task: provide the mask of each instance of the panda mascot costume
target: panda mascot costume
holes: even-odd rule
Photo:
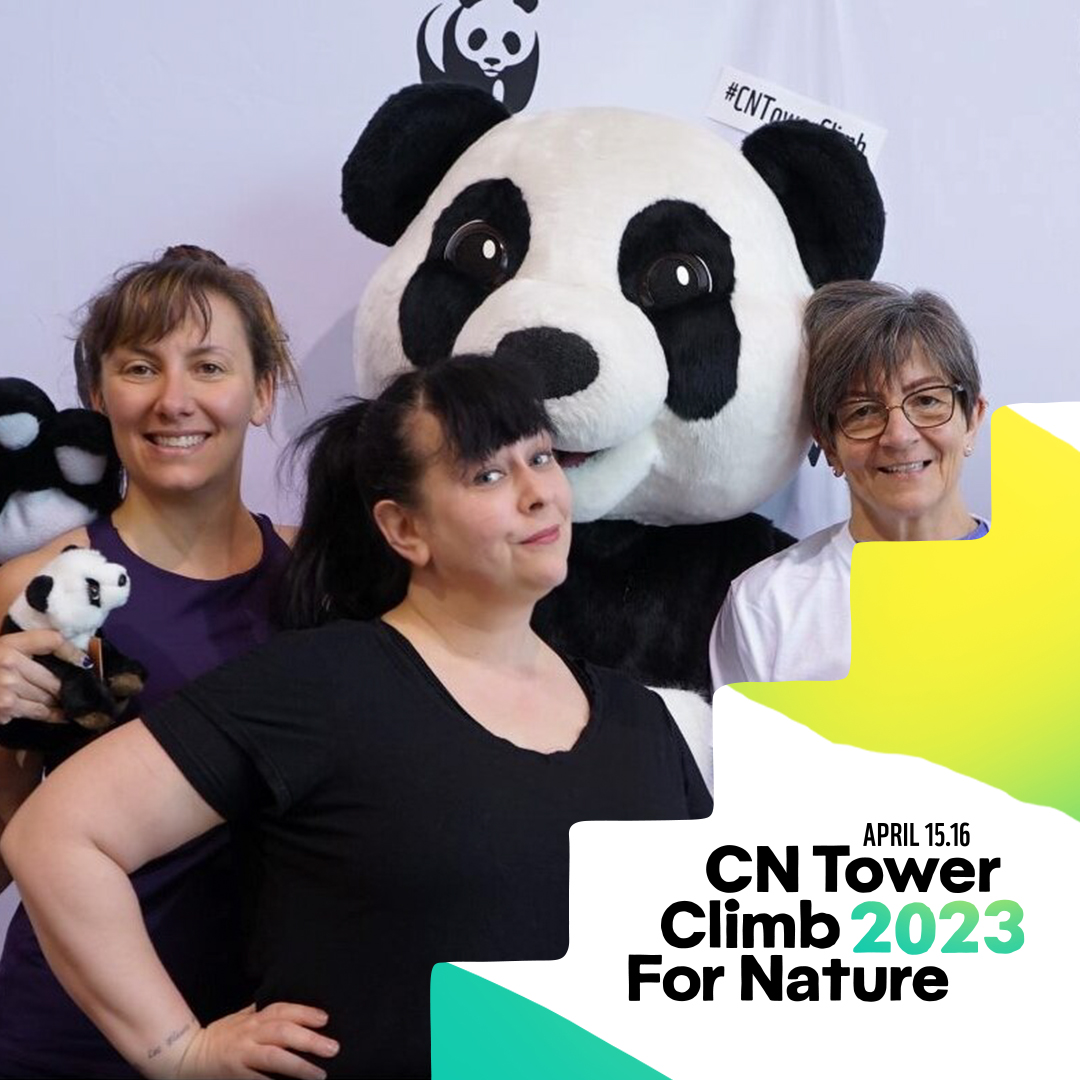
[[[801,314],[812,288],[832,280],[870,277],[880,256],[884,227],[883,203],[865,159],[844,136],[804,121],[789,121],[760,128],[737,149],[702,128],[678,120],[620,109],[584,108],[514,117],[488,94],[473,87],[447,84],[409,87],[392,96],[369,121],[343,168],[343,209],[356,230],[392,248],[359,300],[354,353],[361,392],[372,395],[396,371],[454,353],[494,353],[536,366],[543,380],[560,458],[573,486],[575,526],[568,581],[537,607],[537,628],[552,645],[625,672],[650,686],[709,694],[709,630],[733,577],[791,541],[751,511],[790,480],[811,442],[802,399]],[[695,737],[679,719],[700,763],[704,761],[701,730]]]

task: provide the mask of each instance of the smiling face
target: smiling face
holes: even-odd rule
[[[422,466],[414,507],[406,509],[384,501],[375,508],[381,525],[390,506],[396,519],[387,539],[411,562],[413,579],[438,590],[502,604],[533,603],[565,580],[571,533],[569,484],[553,453],[551,435],[543,431],[502,447],[480,462],[462,462],[447,453],[439,421],[429,412],[421,409],[411,423],[410,442]]]
[[[873,439],[851,439],[837,428],[827,455],[830,465],[841,470],[848,483],[852,501],[851,529],[856,539],[954,539],[970,531],[971,521],[958,485],[966,450],[972,446],[987,405],[982,397],[975,403],[970,424],[966,417],[960,392],[951,419],[938,427],[922,428],[914,426],[899,407],[889,409],[886,429]],[[898,407],[905,396],[924,387],[948,385],[950,381],[917,345],[892,381],[869,388],[852,386],[848,400],[872,400]]]
[[[217,487],[234,487],[238,492],[244,440],[249,424],[261,425],[268,418],[274,395],[270,378],[257,379],[243,320],[235,304],[221,295],[208,293],[210,320],[206,328],[194,312],[158,342],[118,347],[103,357],[100,387],[94,392],[95,404],[110,420],[115,444],[128,476],[129,487],[162,493],[194,492]]]

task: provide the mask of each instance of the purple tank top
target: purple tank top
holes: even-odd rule
[[[145,690],[128,716],[137,716],[199,675],[269,639],[273,632],[270,616],[272,600],[288,558],[288,549],[265,516],[257,515],[264,551],[258,564],[247,572],[216,581],[189,579],[160,569],[142,560],[126,546],[109,520],[100,519],[87,526],[91,545],[128,569],[132,584],[129,602],[110,616],[104,632],[122,653],[140,660],[150,672]],[[164,964],[200,1020],[205,1022],[245,1006],[253,997],[244,962],[240,873],[228,826],[222,826],[138,870],[132,878],[151,937]],[[137,1076],[66,994],[49,969],[21,904],[10,924],[0,963],[0,1076],[105,1078]]]

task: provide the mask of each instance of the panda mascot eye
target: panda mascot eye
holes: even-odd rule
[[[643,309],[664,309],[676,306],[712,292],[713,286],[712,275],[705,261],[699,255],[683,253],[666,253],[653,261],[641,276],[638,285],[638,296]]]
[[[480,220],[472,220],[456,229],[446,244],[444,258],[463,274],[492,288],[501,284],[510,276],[508,248],[503,236],[489,224]]]

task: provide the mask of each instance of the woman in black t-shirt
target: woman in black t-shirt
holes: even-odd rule
[[[313,426],[307,504],[283,601],[295,630],[197,682],[157,710],[87,748],[32,797],[4,834],[4,857],[15,873],[51,963],[73,996],[125,1056],[148,1076],[251,1076],[254,1069],[298,1076],[424,1076],[430,1072],[428,984],[434,962],[558,958],[567,947],[568,829],[576,820],[694,817],[709,813],[710,801],[688,751],[659,698],[617,674],[557,656],[529,627],[533,604],[565,578],[570,536],[570,490],[552,449],[551,424],[524,371],[490,359],[460,358],[401,375],[376,401],[351,404]],[[131,870],[224,820],[248,821],[258,831],[261,862],[253,955],[260,982],[255,1006],[201,1028],[165,973],[146,938],[126,877]]]

